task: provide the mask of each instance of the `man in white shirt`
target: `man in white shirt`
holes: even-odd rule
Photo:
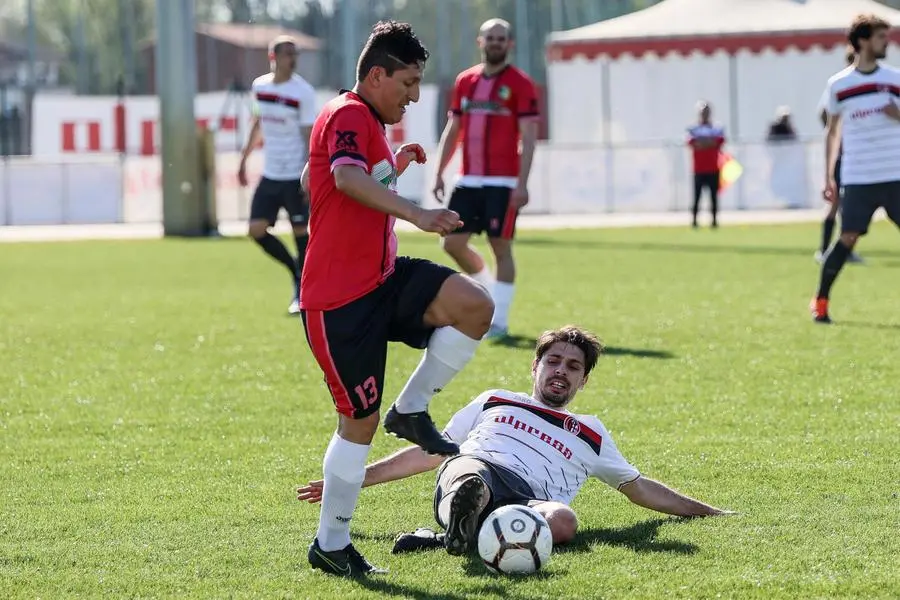
[[[826,198],[829,208],[823,223],[820,248],[815,253],[815,260],[821,264],[832,242],[836,219],[840,204],[840,199],[842,187],[840,177],[841,156],[839,151],[836,161],[835,172],[835,178],[837,193],[834,197]],[[817,108],[820,120],[825,128],[828,124],[828,114],[827,109],[829,94],[829,90],[826,86]],[[856,53],[852,46],[848,46],[845,58],[847,65],[853,65],[856,59]],[[852,263],[862,263],[863,259],[854,251],[847,260]]]
[[[487,390],[453,416],[443,434],[460,445],[460,453],[444,462],[444,457],[427,454],[417,446],[406,448],[367,467],[364,487],[407,477],[440,467],[434,499],[435,520],[448,532],[441,536],[426,528],[397,537],[394,553],[444,546],[450,554],[460,555],[472,548],[481,522],[497,507],[509,504],[524,504],[532,507],[547,519],[555,544],[563,544],[574,538],[578,519],[569,505],[587,479],[594,476],[625,495],[630,501],[650,509],[678,516],[700,516],[730,514],[681,494],[641,474],[620,453],[604,425],[594,416],[571,413],[565,408],[584,387],[604,348],[593,334],[571,326],[543,333],[538,340],[532,368],[534,383],[531,395],[503,390]],[[322,498],[320,480],[298,489],[298,499],[316,503]]]
[[[269,54],[272,71],[257,78],[251,85],[253,116],[250,134],[243,150],[238,174],[240,185],[247,186],[246,161],[253,149],[262,141],[264,156],[263,174],[253,196],[250,213],[249,235],[273,258],[284,265],[291,275],[293,286],[293,299],[289,307],[289,314],[299,314],[299,285],[308,237],[309,204],[300,184],[302,170],[307,158],[311,129],[317,115],[315,88],[294,72],[297,56],[295,41],[287,36],[279,36],[270,43]],[[288,249],[269,230],[275,223],[282,207],[290,217],[297,248],[297,257],[292,256]]]
[[[828,131],[826,145],[826,172],[825,199],[836,198],[838,194],[836,164],[839,153],[841,157],[839,177],[843,186],[843,194],[840,202],[841,220],[841,235],[828,251],[822,266],[818,289],[810,307],[815,323],[830,323],[829,306],[830,291],[839,273],[851,254],[860,236],[866,235],[875,211],[882,207],[893,222],[900,225],[900,108],[896,105],[900,93],[900,70],[877,62],[886,56],[889,26],[885,20],[873,15],[859,15],[851,25],[847,38],[857,54],[854,64],[831,77],[827,86]]]

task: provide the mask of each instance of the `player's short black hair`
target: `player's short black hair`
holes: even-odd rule
[[[535,351],[535,361],[540,361],[553,345],[559,342],[570,344],[580,349],[584,355],[585,377],[589,374],[596,365],[605,348],[600,340],[593,334],[574,325],[567,325],[559,329],[546,331],[538,338]]]
[[[890,24],[885,20],[873,14],[860,14],[853,21],[848,32],[847,37],[850,44],[857,53],[860,49],[860,40],[868,40],[878,31],[890,29]]]
[[[429,57],[429,52],[414,32],[410,24],[386,19],[375,24],[360,55],[357,67],[357,81],[362,82],[373,67],[378,66],[384,68],[389,77],[396,71],[417,63],[423,66]]]

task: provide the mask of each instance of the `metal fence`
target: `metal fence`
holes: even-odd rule
[[[689,152],[684,146],[671,144],[646,144],[613,146],[542,143],[537,148],[529,185],[532,199],[525,212],[540,214],[633,213],[686,211],[692,203],[692,181]],[[159,157],[126,157],[111,156],[61,162],[27,158],[8,158],[0,162],[0,225],[64,224],[69,223],[159,223],[162,219],[161,167]],[[727,148],[744,170],[740,178],[720,195],[720,207],[724,210],[798,209],[819,206],[825,159],[820,138],[775,144],[759,141],[732,143]],[[219,221],[244,221],[248,216],[253,187],[241,188],[235,179],[239,156],[235,153],[217,154],[216,178],[217,212]],[[425,168],[412,168],[399,181],[399,193],[428,206],[434,202],[430,195],[432,172]],[[444,176],[449,181],[457,166],[453,162]],[[250,168],[258,173],[261,162]],[[257,153],[250,160],[262,161]]]

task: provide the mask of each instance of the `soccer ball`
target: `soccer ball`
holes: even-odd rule
[[[515,505],[507,505],[497,509],[488,516],[481,527],[478,536],[478,548],[479,554],[487,568],[493,573],[514,574],[528,574],[536,572],[549,562],[553,546],[550,528],[545,518],[535,510],[527,506]]]

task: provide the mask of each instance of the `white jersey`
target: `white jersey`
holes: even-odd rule
[[[311,127],[317,115],[316,96],[314,87],[296,73],[289,80],[279,83],[273,83],[274,73],[269,73],[254,80],[251,87],[253,114],[259,118],[263,142],[264,161],[263,178],[281,181],[299,179],[307,157],[307,148],[301,134],[301,127]]]
[[[828,81],[825,93],[825,109],[831,115],[840,115],[842,123],[842,161],[840,174],[843,185],[861,185],[900,180],[900,123],[884,115],[884,109],[890,103],[896,103],[900,92],[900,71],[889,66],[879,65],[874,72],[866,74],[851,66],[832,76]]]
[[[641,474],[623,458],[603,424],[594,417],[551,408],[527,395],[504,390],[489,390],[452,416],[443,433],[460,446],[460,454],[474,456],[511,470],[529,484],[537,499],[570,503],[588,477],[596,477],[614,489],[637,478]]]

